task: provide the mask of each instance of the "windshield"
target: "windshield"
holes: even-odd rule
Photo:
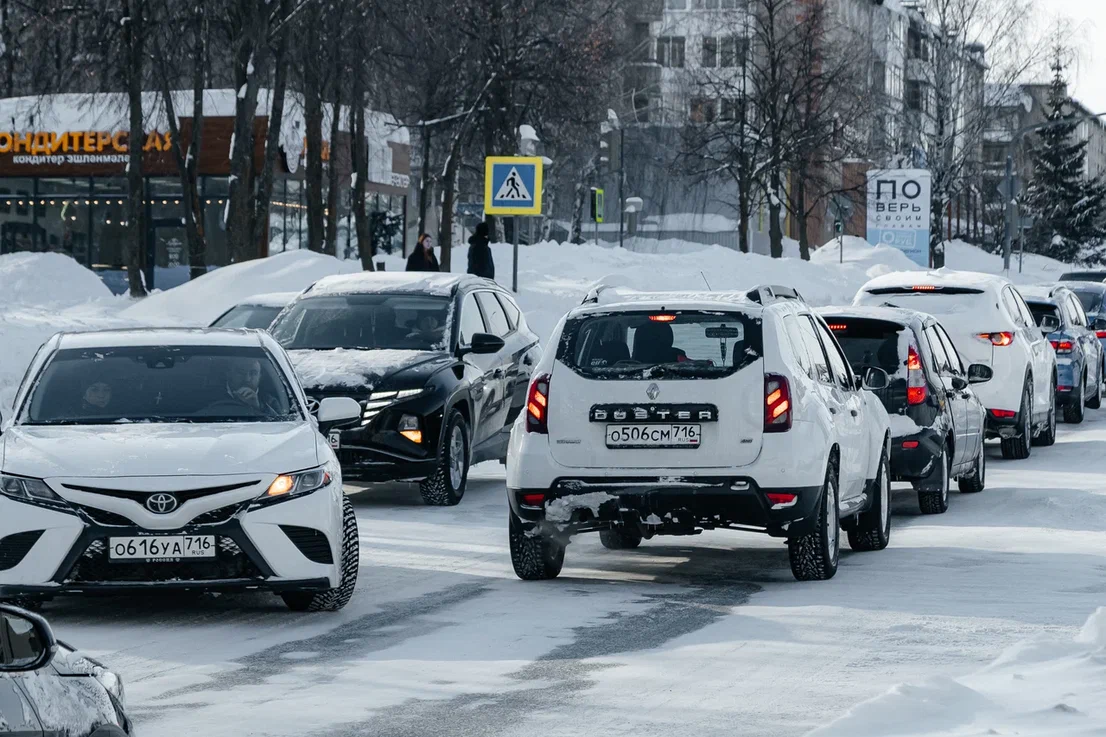
[[[904,326],[882,320],[847,318],[824,316],[854,370],[860,367],[879,367],[894,378],[900,371],[905,369],[906,355],[910,345],[910,334]]]
[[[292,305],[271,327],[272,334],[287,350],[306,349],[328,350],[337,348],[368,349],[445,350],[449,343],[450,298],[412,294],[359,294],[302,298]]]
[[[58,351],[42,371],[27,402],[23,424],[36,425],[103,424],[141,422],[277,422],[301,419],[291,388],[269,353],[260,347],[178,346],[72,349]]]
[[[274,319],[282,308],[265,306],[249,305],[240,305],[233,308],[213,322],[211,327],[234,328],[268,329]]]
[[[738,312],[685,312],[662,313],[632,312],[581,317],[568,321],[558,352],[558,359],[578,373],[589,378],[627,380],[657,378],[718,378],[729,375],[759,359],[763,355],[760,319]]]
[[[1071,272],[1063,274],[1060,278],[1060,281],[1077,281],[1100,282],[1106,280],[1106,271],[1085,271],[1083,272]]]
[[[1097,314],[1100,310],[1103,295],[1101,291],[1093,290],[1073,290],[1083,306],[1085,313],[1090,314]]]
[[[896,293],[863,293],[861,298],[855,304],[876,306],[899,307],[938,316],[969,315],[974,318],[985,318],[997,312],[997,306],[986,293],[948,293],[913,291],[904,291]]]

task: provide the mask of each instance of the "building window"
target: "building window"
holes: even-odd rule
[[[718,41],[715,37],[704,36],[702,39],[702,49],[701,66],[705,68],[714,68],[718,66]]]
[[[908,110],[922,112],[926,112],[927,91],[925,83],[915,80],[908,80],[906,83],[906,92],[905,105]]]
[[[633,101],[635,116],[635,121],[644,123],[649,121],[650,100],[648,94],[639,92],[634,94]]]
[[[683,68],[685,65],[685,41],[684,37],[659,37],[657,40],[657,61],[662,67],[677,68]]]
[[[740,98],[722,98],[720,102],[720,120],[730,122],[738,120],[742,117],[742,107]]]
[[[911,22],[910,26],[907,33],[907,54],[909,59],[918,59],[924,61],[928,61],[928,49],[924,33],[918,24]]]
[[[665,0],[665,8],[669,10],[686,10],[688,6],[688,0]]]
[[[633,50],[632,57],[635,62],[648,62],[653,61],[652,46],[649,23],[635,23],[632,28],[632,36]]]
[[[703,98],[696,98],[691,100],[690,120],[694,123],[709,123],[714,121],[716,116],[716,107],[715,100]]]
[[[720,61],[719,67],[727,68],[732,68],[744,66],[747,53],[748,41],[747,39],[735,36],[729,36],[721,38]]]
[[[893,65],[889,68],[887,79],[887,94],[893,99],[900,100],[903,96],[903,71],[901,67]]]

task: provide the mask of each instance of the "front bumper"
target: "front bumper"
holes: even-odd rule
[[[563,536],[608,529],[620,525],[638,526],[646,537],[658,534],[695,534],[702,530],[725,528],[763,532],[775,537],[791,537],[806,534],[814,529],[822,486],[783,489],[761,488],[751,477],[730,477],[698,478],[674,484],[670,479],[637,477],[613,478],[560,478],[549,489],[508,489],[509,503],[514,514],[524,521],[535,523],[548,534]],[[765,494],[776,492],[797,495],[793,505],[775,509]],[[542,506],[523,505],[523,494],[544,494]]]
[[[0,560],[5,552],[15,552],[0,569],[0,597],[151,590],[233,591],[237,590],[308,591],[336,588],[340,577],[342,491],[337,483],[301,497],[259,507],[247,505],[228,519],[212,524],[188,524],[176,530],[153,530],[137,526],[122,516],[92,518],[87,507],[71,512],[49,509],[0,497]],[[108,557],[108,538],[206,534],[216,538],[215,558],[119,561]]]
[[[344,479],[368,482],[401,481],[421,481],[434,473],[438,462],[436,455],[426,458],[415,458],[377,447],[357,445],[337,448],[335,452],[339,461]]]

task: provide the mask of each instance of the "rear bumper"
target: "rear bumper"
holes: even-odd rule
[[[1016,416],[1008,418],[997,418],[988,410],[986,414],[985,423],[985,437],[989,439],[994,438],[1007,438],[1014,437],[1022,427],[1020,418]]]
[[[697,478],[690,483],[673,483],[670,479],[625,477],[621,478],[565,478],[544,489],[508,489],[509,503],[514,514],[525,521],[537,524],[547,534],[565,536],[608,529],[619,524],[638,526],[646,537],[658,534],[693,534],[704,529],[727,528],[763,532],[775,537],[791,537],[806,534],[814,529],[822,486],[782,489],[762,488],[750,477]],[[795,502],[789,506],[773,508],[767,497],[768,493],[796,494]],[[542,505],[523,505],[522,495],[543,494]]]
[[[891,442],[891,473],[893,481],[919,481],[929,476],[933,468],[934,462],[942,453],[944,444],[942,439],[934,430],[927,428],[918,433],[893,438]],[[902,444],[916,442],[918,446],[911,448],[904,448]]]

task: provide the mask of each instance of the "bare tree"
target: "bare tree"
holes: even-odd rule
[[[125,50],[123,76],[126,81],[129,121],[129,154],[127,168],[128,193],[127,212],[127,268],[130,294],[134,297],[145,296],[146,240],[143,159],[143,144],[144,122],[142,99],[145,69],[147,0],[122,0],[122,13],[121,20]]]

